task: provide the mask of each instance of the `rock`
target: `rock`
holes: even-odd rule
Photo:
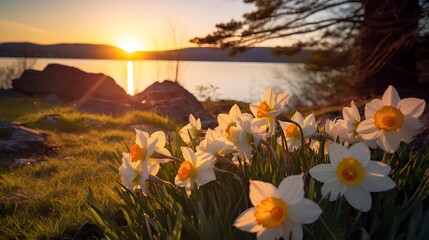
[[[122,88],[110,77],[100,73],[97,74],[85,72],[76,68],[57,64],[50,64],[42,71],[30,70],[26,70],[19,79],[17,79],[12,82],[13,90],[30,96],[40,97],[44,97],[51,94],[55,94],[60,99],[66,102],[73,102],[85,97],[90,97],[97,98],[124,103],[128,102],[130,98]]]
[[[88,97],[86,98],[85,98],[75,102],[75,105],[77,109],[83,112],[94,113],[100,113],[109,114],[120,113],[128,111],[133,110],[132,106],[130,104],[112,101],[94,98]]]
[[[43,132],[25,127],[19,123],[13,122],[0,121],[0,156],[6,156],[11,159],[24,159],[33,158],[34,156],[41,155],[49,154],[54,152],[57,146],[53,146],[46,144],[47,135]]]
[[[155,111],[162,115],[165,115],[170,117],[181,123],[186,123],[189,119],[189,114],[193,114],[196,118],[200,118],[205,125],[204,127],[207,127],[216,123],[214,120],[204,108],[202,104],[189,92],[177,83],[167,80],[161,82],[157,82],[153,84],[140,93],[136,94],[133,98],[135,101],[141,103],[144,110]]]

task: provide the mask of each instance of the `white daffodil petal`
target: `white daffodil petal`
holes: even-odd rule
[[[175,185],[183,187],[184,186],[183,183],[185,183],[181,181],[177,175],[176,174],[175,181]]]
[[[193,164],[194,166],[195,167],[202,170],[212,169],[213,163],[213,162],[215,159],[215,157],[211,154],[207,153],[203,153],[198,156],[196,164]]]
[[[303,125],[304,119],[302,115],[302,114],[297,111],[296,111],[292,117],[291,119],[300,125]]]
[[[380,134],[379,138],[377,139],[377,143],[380,147],[382,149],[386,152],[390,153],[394,153],[399,147],[401,141],[401,137],[399,132],[389,132],[383,131],[383,134]]]
[[[278,188],[277,195],[278,197],[282,198],[285,203],[289,205],[290,204],[296,204],[302,200],[304,196],[304,184],[302,175],[293,175],[287,177],[283,179]]]
[[[197,172],[195,182],[200,186],[204,185],[207,183],[216,179],[215,172],[214,174],[213,169],[208,169],[204,170],[198,169]]]
[[[371,173],[380,174],[385,176],[390,172],[391,168],[390,166],[384,163],[377,161],[373,161],[371,160],[366,167],[366,172],[367,174]]]
[[[397,108],[400,101],[400,98],[398,93],[395,88],[390,85],[389,85],[385,92],[384,93],[381,100],[382,100],[383,105],[387,106],[391,106],[395,108]]]
[[[291,239],[294,240],[299,240],[303,239],[303,232],[301,224],[290,221],[285,221],[283,224],[283,238],[285,239],[289,239],[290,234],[291,235]]]
[[[287,93],[281,93],[277,95],[277,97],[276,101],[279,108],[284,108],[286,104],[288,104],[290,97]]]
[[[303,125],[306,126],[315,126],[316,124],[316,122],[314,114],[311,114],[307,116],[304,120]]]
[[[229,112],[230,117],[234,119],[241,115],[241,111],[237,104],[234,104],[231,108]]]
[[[275,228],[264,228],[263,230],[258,232],[257,235],[257,240],[269,240],[278,239],[281,237],[281,233],[280,233],[279,229]]]
[[[307,137],[316,132],[317,129],[315,125],[308,125],[302,128],[304,137]]]
[[[159,148],[161,149],[157,149],[154,151],[165,156],[171,156],[171,153],[165,148]],[[161,158],[157,161],[160,163],[164,163],[169,161],[171,160],[167,158],[165,159],[161,159]]]
[[[337,178],[336,171],[332,164],[319,164],[310,169],[310,175],[317,180],[324,183],[329,182]]]
[[[224,147],[225,143],[220,141],[214,140],[216,141],[213,141],[207,144],[206,152],[209,153],[214,154],[221,150]]]
[[[343,186],[339,181],[335,180],[335,181],[328,182],[323,185],[321,189],[322,197],[329,196],[329,201],[334,201],[338,199],[338,197],[342,196],[344,192],[343,191],[344,187]]]
[[[367,140],[371,140],[376,139],[379,135],[379,130],[374,124],[374,119],[371,118],[371,119],[364,120],[358,124],[356,131],[363,139]]]
[[[405,116],[404,117],[404,127],[408,127],[406,128],[411,129],[415,131],[417,131],[418,130],[424,126],[422,122],[416,118],[407,115]]]
[[[414,135],[416,134],[417,130],[423,127],[423,124],[417,119],[413,117],[406,115],[404,117],[404,121],[403,125],[399,130],[400,135],[401,137],[401,141],[403,141],[407,143],[411,142]]]
[[[365,167],[368,163],[370,159],[370,152],[369,147],[364,143],[360,142],[355,144],[349,148],[350,157],[352,157],[356,159]]]
[[[301,201],[296,204],[290,205],[289,204],[287,210],[289,215],[290,215],[295,219],[296,219],[302,224],[308,224],[313,222],[317,220],[322,213],[322,209],[315,203],[307,198],[303,198]]]
[[[151,175],[156,176],[159,171],[160,167],[159,163],[155,162],[157,163],[154,163],[149,166],[148,167],[148,173]]]
[[[136,138],[135,143],[140,147],[146,146],[147,144],[147,142],[149,138],[150,137],[148,133],[140,130],[139,129],[135,129],[136,133]]]
[[[157,141],[157,147],[163,148],[165,146],[166,142],[166,137],[164,132],[162,131],[157,131],[151,134],[151,138],[159,139]]]
[[[373,100],[365,105],[365,118],[368,119],[372,118],[374,114],[375,114],[377,110],[383,107],[383,104],[381,100],[379,99],[373,99]]]
[[[275,196],[275,195],[277,191],[276,187],[270,183],[260,181],[252,180],[250,181],[249,192],[249,197],[253,205],[254,206],[255,206],[259,205],[261,201],[270,196]]]
[[[191,148],[185,147],[181,147],[181,149],[183,156],[185,160],[191,162],[194,166],[196,162],[196,158],[195,154]]]
[[[353,111],[352,108],[348,107],[344,107],[342,111],[343,119],[346,121],[350,121],[355,120],[354,117]]]
[[[257,112],[259,107],[262,103],[263,102],[254,102],[255,103],[251,103],[249,106],[250,109],[252,114],[256,117],[257,116]]]
[[[399,109],[404,115],[408,115],[415,118],[419,118],[423,113],[425,109],[426,104],[424,100],[423,99],[411,98],[405,98],[400,101],[400,105]]]
[[[372,199],[370,193],[358,185],[354,185],[356,186],[349,186],[344,194],[344,195],[346,199],[352,207],[361,211],[366,212],[370,210],[372,203]]]
[[[269,87],[264,93],[261,100],[264,102],[266,102],[270,108],[273,108],[276,102],[275,103],[276,97],[277,94],[276,94],[273,88]]]
[[[336,167],[338,164],[344,157],[349,156],[348,149],[340,144],[336,143],[332,143],[329,149],[329,154],[331,163]]]
[[[239,215],[235,221],[233,225],[237,228],[243,231],[249,232],[253,233],[261,231],[263,228],[263,226],[258,224],[254,216],[255,210],[254,206],[253,208],[248,209]]]
[[[217,116],[217,120],[220,127],[221,126],[224,131],[228,125],[229,125],[232,120],[228,114],[227,114],[222,113]]]
[[[354,102],[355,101],[351,101],[351,106],[353,118],[356,121],[360,121],[361,119],[359,111],[357,107]]]
[[[366,175],[362,183],[363,188],[370,192],[380,192],[392,189],[396,186],[395,182],[390,178],[381,174],[377,174],[371,173],[370,174],[366,174]]]

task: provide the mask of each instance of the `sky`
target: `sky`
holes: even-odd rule
[[[136,50],[161,50],[196,46],[188,42],[190,38],[204,36],[212,32],[215,28],[215,24],[228,21],[233,18],[239,20],[244,13],[255,9],[254,5],[244,3],[240,0],[0,0],[0,42],[30,42],[42,44],[69,43],[83,43],[104,44],[136,48]]]

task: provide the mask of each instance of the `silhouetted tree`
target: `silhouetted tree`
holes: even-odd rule
[[[351,89],[365,95],[380,94],[390,84],[400,87],[419,85],[415,63],[415,42],[419,32],[419,20],[423,19],[421,26],[428,26],[426,21],[428,16],[427,1],[413,0],[244,0],[245,3],[255,4],[256,10],[243,15],[243,20],[239,21],[234,20],[216,25],[217,30],[207,36],[194,38],[190,41],[199,45],[208,44],[230,49],[232,55],[263,42],[275,39],[286,39],[290,36],[303,35],[302,40],[287,46],[280,46],[275,49],[276,54],[293,54],[304,48],[341,52],[341,54],[334,54],[339,60],[324,59],[320,64],[313,63],[313,67],[324,68],[323,64],[329,64],[331,68],[345,68],[350,69],[350,65],[354,66],[355,73],[351,75],[352,79],[342,79],[343,84],[346,80]]]

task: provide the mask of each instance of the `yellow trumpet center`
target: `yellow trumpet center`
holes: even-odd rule
[[[275,228],[280,226],[284,221],[288,219],[287,210],[287,206],[282,199],[277,198],[273,197],[269,197],[263,200],[262,200],[260,204],[255,207],[255,211],[254,215],[258,224],[262,225],[266,228]]]
[[[231,127],[235,126],[234,127],[236,126],[236,123],[230,123],[225,130],[225,131],[228,135],[228,137],[231,133]]]
[[[142,148],[136,144],[134,144],[132,148],[130,154],[132,163],[133,162],[135,162],[139,160],[144,160],[146,158],[147,150],[143,148]]]
[[[366,172],[365,169],[359,161],[353,158],[349,157],[345,157],[339,162],[337,166],[336,173],[340,182],[348,186],[352,185],[356,185],[360,184],[363,180],[365,176]]]
[[[182,181],[184,181],[190,178],[195,178],[196,176],[196,172],[194,167],[191,162],[187,161],[183,161],[185,162],[182,162],[178,170],[178,178]]]
[[[263,104],[262,102],[258,108],[257,113],[257,118],[260,118],[267,117],[267,112],[270,112],[274,110],[272,109],[271,109],[269,105],[265,102],[263,102]]]
[[[374,115],[374,123],[375,125],[378,129],[390,132],[390,131],[394,131],[402,127],[404,120],[404,116],[402,112],[395,108],[390,106],[384,106],[378,110],[377,111]]]
[[[294,124],[291,124],[287,127],[286,132],[286,137],[289,138],[294,137],[300,134],[299,128]]]

